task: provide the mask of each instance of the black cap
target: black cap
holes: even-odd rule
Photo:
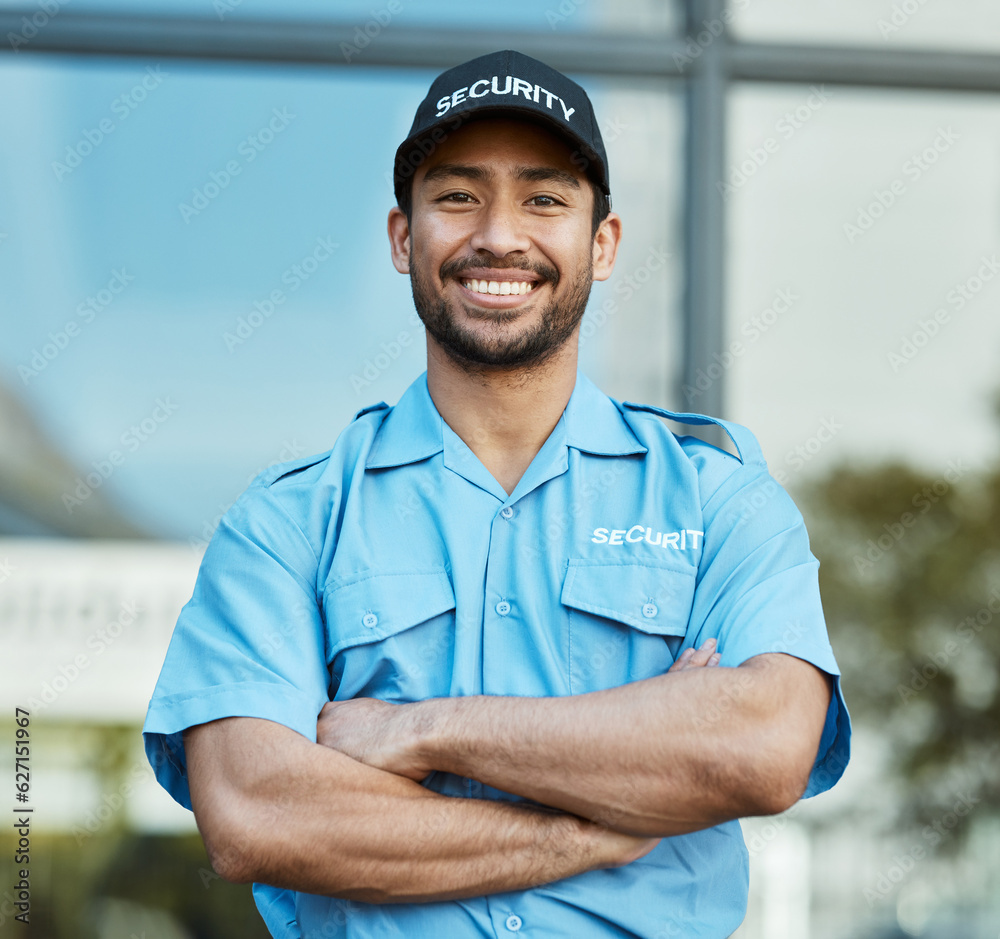
[[[515,51],[507,50],[478,57],[444,72],[436,78],[417,110],[407,138],[397,150],[394,169],[394,187],[397,200],[417,169],[447,136],[470,120],[482,117],[510,117],[535,121],[560,134],[578,149],[571,156],[571,162],[598,184],[605,194],[610,194],[606,153],[591,102],[582,87],[556,70],[535,59]]]

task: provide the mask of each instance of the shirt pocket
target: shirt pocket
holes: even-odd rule
[[[454,630],[455,595],[448,572],[443,568],[423,571],[367,572],[331,583],[327,588],[324,605],[331,700],[342,700],[358,697],[374,697],[384,700],[404,702],[448,694]]]
[[[662,674],[671,666],[687,632],[696,583],[695,570],[670,563],[613,563],[584,559],[569,559],[560,599],[568,611],[568,660],[570,693],[580,693],[613,687]]]

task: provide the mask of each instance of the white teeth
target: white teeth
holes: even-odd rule
[[[533,290],[533,283],[524,281],[504,282],[471,279],[464,282],[466,286],[474,292],[493,295],[523,295]]]

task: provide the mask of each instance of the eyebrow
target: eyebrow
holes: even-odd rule
[[[428,170],[424,178],[425,182],[456,177],[478,181],[490,181],[495,178],[495,173],[481,166],[475,165],[451,163],[442,163]],[[522,166],[516,168],[515,177],[518,181],[533,182],[560,182],[575,189],[580,189],[580,183],[572,174],[556,168],[541,166]]]
[[[517,169],[516,178],[521,181],[544,182],[550,181],[555,182],[561,182],[576,189],[580,189],[580,184],[576,177],[565,171],[548,167],[532,167],[522,166]]]

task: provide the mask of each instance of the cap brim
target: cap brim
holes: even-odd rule
[[[607,170],[601,157],[581,139],[567,130],[564,124],[533,109],[504,106],[479,106],[473,109],[447,114],[438,121],[407,138],[397,149],[394,165],[394,189],[398,202],[402,184],[411,180],[419,168],[450,135],[473,121],[506,117],[538,125],[552,132],[574,148],[570,158],[572,163],[601,188],[605,195],[611,195],[607,180]]]

